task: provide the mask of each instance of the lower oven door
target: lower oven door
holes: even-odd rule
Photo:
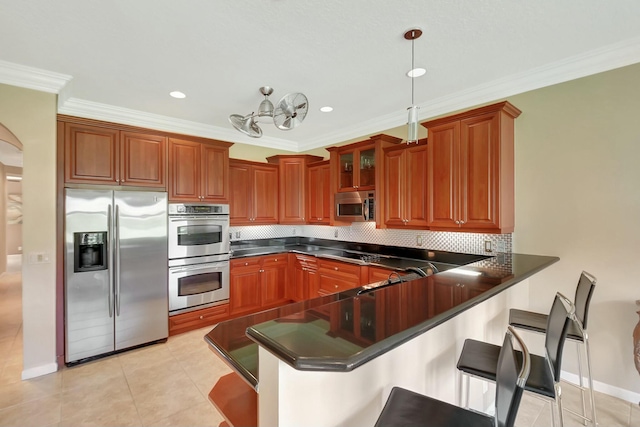
[[[206,263],[173,267],[169,267],[169,276],[168,280],[169,292],[169,316],[227,302],[229,298],[229,261]]]

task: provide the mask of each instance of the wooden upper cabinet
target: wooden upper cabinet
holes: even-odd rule
[[[278,168],[270,165],[256,165],[253,167],[252,184],[252,188],[253,216],[252,223],[257,224],[277,224],[279,219],[278,212]]]
[[[402,139],[380,134],[371,137],[367,140],[343,146],[329,148],[331,165],[334,182],[332,184],[333,190],[339,192],[360,191],[373,190],[382,183],[382,170],[381,166],[383,159],[382,148],[400,143]]]
[[[307,155],[278,155],[267,158],[269,163],[278,165],[279,175],[279,224],[305,224],[307,221],[306,211],[307,189],[307,164],[322,160],[323,157]]]
[[[427,208],[428,204],[427,189],[427,149],[426,140],[420,140],[418,145],[413,145],[401,147],[391,147],[384,150],[384,226],[391,228],[427,228]]]
[[[311,224],[329,224],[331,207],[330,198],[330,162],[328,160],[308,165],[307,202],[307,221]]]
[[[120,131],[113,129],[74,123],[64,123],[65,178],[65,183],[83,183],[119,185],[119,167]]]
[[[501,233],[511,233],[514,229],[514,120],[522,112],[506,101],[452,116],[434,120],[421,124],[428,129],[428,184],[429,204],[428,225],[431,230],[440,230]]]
[[[229,170],[230,190],[229,194],[230,216],[230,225],[237,225],[278,224],[278,166],[234,159],[230,159]]]
[[[173,138],[169,138],[169,201],[192,202],[229,203],[229,165],[228,148],[232,144],[220,141],[213,143],[205,143]]]
[[[65,183],[75,183],[121,185],[166,188],[166,180],[167,138],[163,136],[134,132],[123,131],[111,128],[75,123],[65,123],[64,143],[65,147]]]
[[[228,203],[229,199],[229,146],[217,146],[203,143],[201,146],[201,168],[201,192],[204,201],[222,203],[220,202]]]
[[[228,165],[228,151],[232,143],[195,137],[174,138],[169,134],[125,125],[69,116],[58,115],[60,134],[64,140],[58,143],[64,144],[64,165],[65,183],[115,185],[145,187],[168,190],[170,201],[193,202],[228,203],[229,194]]]
[[[167,138],[163,136],[151,135],[121,131],[120,137],[121,141],[120,159],[120,185],[129,185],[166,188],[167,162]]]
[[[201,166],[200,157],[200,144],[195,142],[170,138],[169,143],[169,173],[170,177],[169,186],[169,199],[175,201],[200,201],[201,197],[200,188],[200,170]]]

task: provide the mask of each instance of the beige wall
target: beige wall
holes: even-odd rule
[[[5,170],[6,166],[2,163],[0,163],[0,227],[4,228],[6,221],[6,189]],[[7,264],[6,237],[4,232],[0,237],[0,274],[6,271]],[[0,141],[0,145],[4,142]]]
[[[640,134],[636,127],[640,114],[640,65],[635,65],[511,97],[510,101],[524,112],[516,122],[516,228],[513,236],[514,252],[560,256],[560,262],[531,278],[530,297],[532,310],[548,312],[556,290],[572,298],[579,275],[583,269],[595,275],[598,281],[592,301],[588,327],[592,344],[593,374],[596,381],[625,390],[640,394],[640,376],[634,368],[632,353],[632,331],[638,320],[634,303],[640,296]],[[575,357],[565,357],[563,368],[577,374]],[[572,356],[575,351],[571,345],[570,353],[564,352]]]
[[[23,222],[25,230],[23,237],[23,249],[26,257],[32,252],[43,252],[49,255],[50,262],[42,264],[29,264],[26,260],[23,264],[23,378],[33,377],[57,370],[56,358],[55,292],[56,288],[55,274],[56,238],[55,230],[56,214],[55,188],[56,182],[56,95],[0,84],[0,122],[14,134],[23,145]]]

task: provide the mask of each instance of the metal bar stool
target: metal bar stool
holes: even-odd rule
[[[596,410],[591,367],[590,353],[587,329],[587,321],[590,302],[595,288],[596,278],[584,270],[580,276],[576,289],[574,298],[575,314],[569,327],[567,338],[575,342],[578,356],[579,388],[581,392],[582,408],[582,415],[566,408],[564,409],[580,417],[586,422],[592,422],[594,426],[597,425]],[[510,309],[509,324],[514,327],[537,333],[546,334],[547,315],[534,312],[516,309]],[[591,407],[591,420],[586,415],[586,407],[584,394],[585,390],[583,382],[583,357],[580,345],[584,345],[587,365],[587,376]]]
[[[555,426],[555,419],[553,407],[554,402],[560,419],[560,426],[564,425],[561,396],[560,378],[562,354],[567,332],[574,311],[572,302],[558,293],[554,299],[547,323],[547,332],[545,336],[545,356],[531,355],[531,362],[530,374],[525,385],[525,391],[531,392],[549,401],[551,407],[552,426]],[[490,343],[475,340],[467,339],[464,344],[457,366],[461,375],[460,379],[466,378],[466,395],[465,406],[468,407],[469,395],[469,377],[475,377],[483,380],[496,381],[496,364],[500,351],[500,347]]]
[[[398,387],[393,388],[381,413],[375,425],[377,427],[406,426],[413,426],[464,427],[468,426],[481,427],[510,427],[514,426],[524,387],[529,374],[530,364],[529,353],[525,344],[512,327],[509,326],[494,367],[496,378],[495,417],[486,414],[463,408],[420,394]],[[521,351],[514,351],[512,337],[516,340]]]

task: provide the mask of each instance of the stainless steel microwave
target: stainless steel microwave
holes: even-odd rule
[[[335,217],[337,220],[354,222],[365,221],[375,221],[375,191],[361,191],[357,192],[352,192],[336,193],[335,198]]]

